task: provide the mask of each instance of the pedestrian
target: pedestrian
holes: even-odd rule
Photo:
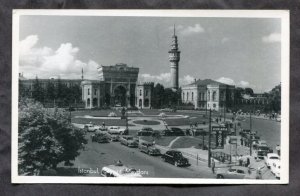
[[[280,157],[280,147],[277,143],[276,148],[277,153]]]
[[[213,175],[215,172],[215,162],[213,158],[212,160],[212,163],[211,163]]]
[[[247,163],[246,167],[248,167],[250,164],[250,159],[251,158],[247,157]]]
[[[102,123],[102,128],[105,129],[105,122]]]
[[[241,140],[241,144],[243,147],[243,138],[239,139]]]

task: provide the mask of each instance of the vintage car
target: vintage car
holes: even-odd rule
[[[138,147],[141,152],[144,152],[150,155],[160,155],[161,153],[159,149],[155,147],[155,146],[152,142],[140,141]]]
[[[168,151],[164,154],[161,156],[163,161],[166,162],[173,164],[178,167],[179,166],[188,166],[190,165],[188,159],[184,157],[180,151],[174,150],[170,150]]]
[[[117,132],[112,132],[107,134],[109,139],[111,140],[109,141],[115,142],[119,141],[120,134]]]
[[[182,130],[182,129],[175,127],[171,127],[173,128],[166,129],[162,131],[162,135],[165,136],[185,136],[185,131]]]
[[[145,127],[143,128],[139,131],[137,132],[137,136],[152,136],[152,135],[154,131],[152,128],[148,127]]]
[[[110,165],[106,166],[101,169],[101,176],[104,177],[124,177],[128,178],[137,177],[142,177],[142,176],[136,169],[125,166],[122,164],[117,164],[113,165]]]
[[[272,173],[276,176],[275,177],[280,179],[280,171],[281,167],[280,160],[276,160],[278,161],[274,161],[271,165],[270,167],[271,173]]]
[[[95,126],[94,124],[90,123],[89,124],[85,124],[84,126],[84,130],[88,132],[97,132],[95,131],[99,129],[99,126]]]
[[[256,145],[252,148],[254,149],[253,153],[253,157],[256,159],[264,159],[264,158],[268,153],[272,153],[274,151],[269,147],[264,145],[260,146],[261,145]]]
[[[247,167],[237,166],[233,166],[229,168],[220,168],[216,170],[216,177],[219,179],[243,179],[245,178],[247,174],[249,169]]]
[[[109,139],[107,135],[102,133],[96,133],[92,135],[91,134],[91,138],[92,142],[105,143],[109,143]]]
[[[119,140],[121,144],[129,147],[138,147],[138,142],[132,137],[134,136],[121,136]]]
[[[117,133],[121,135],[126,133],[126,128],[122,128],[118,126],[110,126],[108,129],[108,133],[111,133],[109,134],[113,133]]]
[[[278,154],[274,153],[268,153],[264,158],[266,166],[269,168],[270,168],[273,163],[279,160],[280,160],[280,158]]]

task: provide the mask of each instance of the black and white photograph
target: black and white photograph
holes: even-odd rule
[[[69,10],[29,10],[13,10],[12,121],[12,183],[31,183],[166,184],[289,184],[289,10],[261,10],[257,11],[243,10]]]

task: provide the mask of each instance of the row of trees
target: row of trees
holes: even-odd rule
[[[180,88],[177,92],[172,91],[172,89],[168,88],[166,88],[162,85],[158,83],[157,83],[154,88],[153,90],[152,105],[155,108],[160,108],[167,107],[176,106],[181,103],[181,92]]]
[[[55,171],[58,164],[62,162],[66,165],[70,165],[70,161],[75,159],[79,155],[79,151],[87,141],[85,138],[85,134],[79,129],[75,128],[71,125],[68,113],[62,109],[45,109],[42,104],[32,99],[26,99],[21,99],[19,103],[19,110],[18,155],[18,159],[19,175],[42,175],[43,172],[51,169]]]
[[[19,96],[22,97],[32,98],[42,103],[51,103],[55,102],[60,105],[66,106],[70,103],[73,103],[81,101],[81,88],[79,84],[73,84],[73,85],[69,87],[65,84],[59,79],[54,83],[54,82],[50,80],[47,82],[45,87],[43,87],[43,85],[40,80],[36,78],[33,84],[32,89],[30,89],[23,84],[22,80],[19,81]]]

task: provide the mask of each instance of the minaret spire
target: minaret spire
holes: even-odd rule
[[[172,35],[176,36],[175,31],[175,23],[174,25],[174,34]]]
[[[169,57],[171,72],[171,88],[176,91],[178,90],[179,86],[179,70],[180,52],[178,46],[178,42],[176,34],[175,23],[174,26],[172,39],[172,42],[171,47],[168,53],[169,53]]]
[[[82,74],[81,79],[84,80],[83,71],[83,67],[81,73],[82,71]]]

